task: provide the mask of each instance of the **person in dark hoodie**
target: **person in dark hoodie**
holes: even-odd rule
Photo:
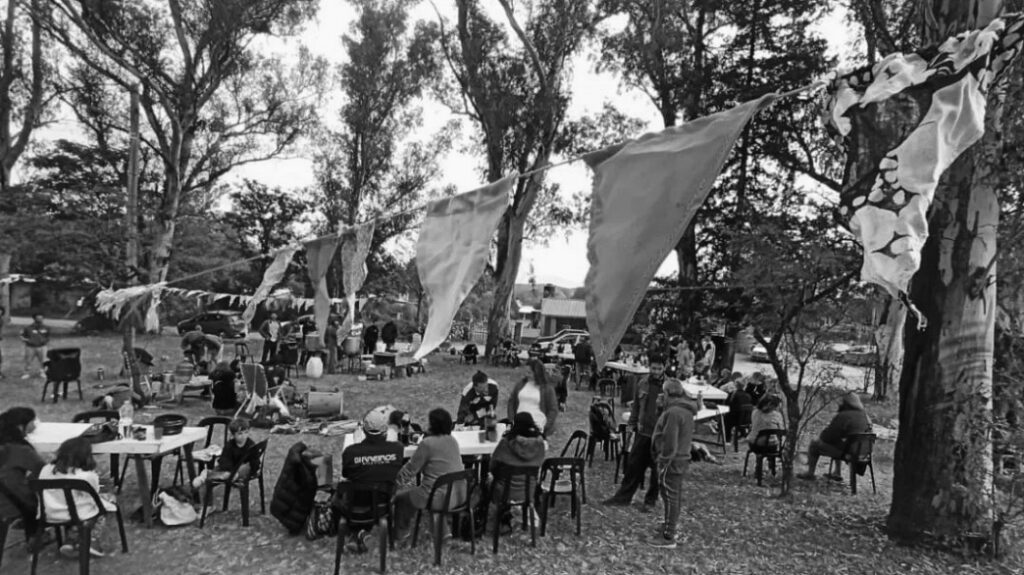
[[[871,423],[858,395],[851,391],[841,399],[837,413],[829,424],[819,435],[818,439],[811,441],[808,450],[808,469],[805,473],[797,474],[798,479],[814,480],[818,460],[822,456],[839,459],[843,453],[843,445],[846,438],[853,434],[862,433],[870,433],[872,428]],[[841,469],[836,473],[841,477]]]
[[[691,458],[691,447],[695,424],[695,416],[699,410],[697,402],[686,397],[682,383],[675,379],[666,379],[663,385],[664,410],[656,422],[652,435],[653,453],[659,471],[658,480],[664,505],[664,520],[659,531],[647,542],[654,547],[669,549],[676,547],[676,529],[680,513],[682,479]]]
[[[0,519],[9,520],[21,517],[27,538],[36,534],[37,528],[36,514],[38,502],[28,483],[29,479],[37,478],[44,465],[43,459],[26,438],[35,428],[36,415],[33,409],[26,407],[13,407],[0,414]]]
[[[498,443],[491,457],[490,468],[492,474],[500,464],[521,467],[541,467],[546,455],[546,444],[531,414],[527,412],[520,412],[515,415],[510,429]],[[492,504],[488,508],[487,533],[497,527],[497,502],[502,501],[506,487],[504,483],[492,482],[491,497]],[[525,494],[525,481],[522,477],[514,479],[508,487],[510,491],[510,501],[523,500],[532,494]]]

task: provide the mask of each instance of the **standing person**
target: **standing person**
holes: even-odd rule
[[[658,398],[667,379],[665,375],[666,360],[664,356],[653,354],[649,357],[649,374],[642,377],[635,385],[634,398],[627,426],[633,431],[634,440],[625,469],[623,482],[612,497],[604,501],[604,505],[616,505],[625,506],[630,504],[643,479],[647,469],[651,468],[651,475],[647,492],[644,498],[644,511],[651,511],[658,500],[658,474],[657,462],[652,456],[652,437],[658,418]]]
[[[656,422],[652,435],[654,455],[659,471],[658,480],[664,505],[664,519],[659,531],[647,543],[654,547],[670,549],[676,547],[676,530],[680,512],[682,479],[691,458],[690,452],[695,423],[694,417],[698,411],[697,403],[686,398],[682,383],[675,379],[665,379],[662,388],[665,398],[664,411]]]
[[[808,449],[808,468],[806,472],[798,474],[797,478],[811,480],[815,479],[815,473],[818,460],[822,456],[839,459],[842,455],[845,439],[855,433],[871,433],[872,426],[858,395],[854,392],[850,392],[841,399],[838,411],[826,428],[820,433],[819,437],[810,443]],[[841,470],[828,478],[841,480]]]
[[[37,516],[38,500],[28,484],[29,479],[37,478],[44,465],[43,459],[28,441],[26,436],[34,430],[36,423],[36,415],[33,409],[26,407],[15,407],[0,413],[0,494],[0,520],[6,521],[21,517],[28,537],[35,536],[37,529]]]
[[[261,356],[261,363],[265,365],[277,354],[279,345],[282,335],[282,327],[276,312],[271,312],[268,318],[261,323],[258,332],[264,340]]]
[[[383,342],[387,351],[393,351],[398,337],[398,332],[396,324],[392,321],[388,321],[383,327],[381,331],[381,339]]]
[[[516,414],[522,412],[530,413],[537,427],[541,429],[545,437],[549,437],[553,432],[558,413],[558,399],[554,385],[550,384],[545,365],[538,359],[531,359],[526,363],[530,371],[530,376],[525,376],[515,385],[510,394],[507,405],[507,415],[510,420],[514,420]]]
[[[396,529],[396,539],[401,540],[408,537],[416,511],[427,508],[429,495],[436,480],[444,474],[464,470],[458,443],[451,435],[454,425],[450,413],[441,408],[435,408],[428,413],[428,434],[422,439],[412,457],[402,468],[397,477],[397,482],[400,488],[394,499],[394,517]],[[460,492],[454,490],[451,505],[459,505],[464,502],[466,494],[464,489]],[[421,477],[419,485],[415,484],[418,473]],[[434,501],[433,505],[441,505],[444,501]]]
[[[375,323],[371,323],[366,329],[364,333],[364,354],[373,354],[376,348],[376,344],[378,340],[379,330]]]
[[[676,359],[678,366],[678,377],[682,380],[688,379],[693,375],[695,358],[693,352],[685,338],[681,338],[676,348]]]
[[[326,328],[324,336],[324,343],[328,354],[327,358],[326,373],[331,374],[335,373],[337,369],[338,357],[339,331],[341,327],[340,323],[337,318],[330,320],[329,324]]]
[[[46,360],[47,347],[50,337],[49,329],[43,324],[43,314],[37,313],[33,315],[33,323],[25,327],[21,333],[21,340],[25,343],[24,366],[24,373],[21,379],[29,379],[33,361],[38,362],[41,377],[45,377],[44,364]]]
[[[581,339],[576,345],[573,351],[575,366],[574,376],[576,389],[579,390],[581,382],[585,376],[589,379],[591,372],[591,364],[594,359],[592,347],[588,339]],[[594,386],[590,386],[592,391]]]
[[[709,334],[705,334],[702,338],[701,343],[701,355],[696,367],[697,373],[709,378],[716,356],[716,347]]]
[[[483,426],[484,418],[489,412],[493,414],[497,407],[499,392],[498,384],[481,371],[477,371],[472,377],[471,383],[463,389],[457,413],[456,423],[471,426]]]

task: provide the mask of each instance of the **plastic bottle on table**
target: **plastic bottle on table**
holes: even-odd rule
[[[131,438],[131,428],[133,424],[134,412],[134,408],[130,399],[128,399],[123,403],[119,409],[119,424],[123,438]]]

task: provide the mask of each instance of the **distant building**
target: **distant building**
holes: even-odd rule
[[[541,319],[541,336],[552,335],[563,329],[587,329],[586,309],[584,300],[574,299],[560,299],[546,298],[542,300],[540,313]]]

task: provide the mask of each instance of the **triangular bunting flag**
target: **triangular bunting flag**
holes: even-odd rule
[[[510,190],[518,175],[514,174],[489,185],[460,195],[430,203],[421,229],[416,251],[416,262],[421,285],[426,293],[429,304],[429,318],[422,342],[415,354],[416,359],[422,358],[443,343],[448,337],[452,321],[459,307],[484,271],[488,259],[490,243],[498,223],[508,207]]]
[[[273,287],[282,280],[287,269],[289,263],[300,246],[292,246],[280,250],[276,253],[273,261],[269,267],[265,270],[263,279],[249,302],[243,314],[243,319],[246,325],[250,324],[254,316],[256,309],[261,302],[265,300],[270,293]]]
[[[689,223],[705,200],[735,142],[751,117],[778,96],[771,94],[728,110],[655,133],[645,135],[634,141],[590,154],[584,158],[595,171],[588,250],[590,268],[585,280],[587,321],[598,366],[603,367],[631,321],[657,269],[679,241]]]

